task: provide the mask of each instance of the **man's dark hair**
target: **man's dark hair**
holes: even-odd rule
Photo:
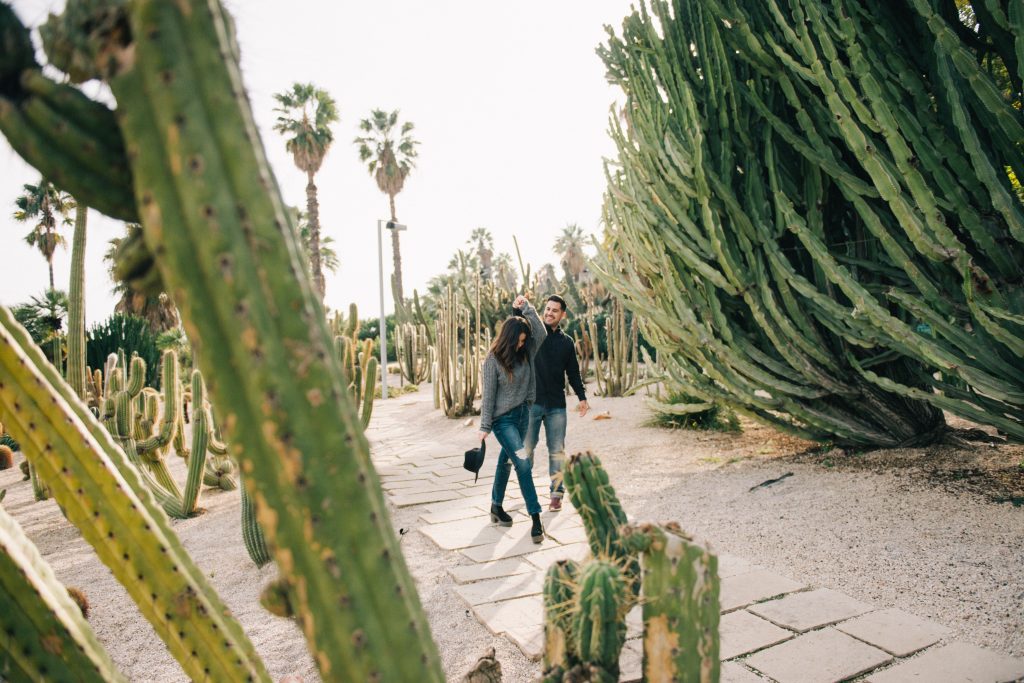
[[[547,301],[553,301],[559,304],[563,312],[567,312],[568,311],[566,302],[563,298],[557,295],[552,295],[547,298],[546,302]]]

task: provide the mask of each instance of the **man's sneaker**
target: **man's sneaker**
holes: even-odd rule
[[[550,499],[549,507],[549,511],[556,512],[562,510],[562,499],[554,497]]]

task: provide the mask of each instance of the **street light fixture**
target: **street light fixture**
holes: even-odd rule
[[[383,400],[388,397],[387,382],[387,367],[388,363],[387,352],[386,319],[385,313],[384,294],[382,231],[382,225],[391,230],[404,231],[408,227],[393,221],[378,220],[378,246],[379,268],[380,315],[379,324],[380,350],[381,386]]]

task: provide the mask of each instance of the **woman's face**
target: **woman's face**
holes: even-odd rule
[[[520,333],[516,348],[516,352],[521,349],[525,342],[527,337],[526,333]]]

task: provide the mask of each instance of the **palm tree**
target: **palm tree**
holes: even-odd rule
[[[395,128],[398,123],[399,110],[388,113],[381,110],[372,110],[370,118],[361,120],[360,129],[366,134],[353,140],[359,147],[360,161],[368,162],[368,171],[375,179],[380,190],[388,196],[391,217],[390,221],[397,222],[394,197],[403,189],[406,178],[415,165],[413,161],[418,154],[416,148],[419,142],[410,136],[414,123],[406,122],[401,125],[396,140]],[[393,254],[395,295],[400,303],[404,298],[402,282],[401,259],[398,230],[391,230]]]
[[[60,290],[48,289],[40,297],[32,296],[30,302],[16,307],[13,311],[15,317],[30,333],[34,340],[42,348],[49,351],[50,358],[54,365],[62,372],[63,355],[61,330],[68,313],[68,298],[66,293]]]
[[[124,282],[115,277],[115,265],[116,255],[121,244],[128,236],[110,239],[104,258],[108,263],[108,273],[114,285],[112,292],[119,297],[115,307],[115,312],[130,314],[144,319],[155,336],[179,326],[180,318],[174,303],[166,293],[147,294],[133,290]],[[129,234],[141,230],[141,226],[134,224],[127,224],[126,229]]]
[[[517,290],[518,278],[511,255],[506,252],[501,252],[495,260],[494,264],[496,281],[499,287],[511,291]]]
[[[493,273],[493,237],[488,229],[481,227],[477,227],[472,233],[467,243],[476,247],[476,253],[480,263],[480,273],[482,281],[487,282],[491,281]]]
[[[325,283],[321,261],[319,208],[314,177],[321,167],[323,160],[333,141],[333,134],[329,126],[339,119],[334,99],[325,91],[310,84],[295,83],[290,91],[273,95],[280,105],[274,110],[281,113],[274,128],[277,132],[290,137],[286,138],[286,150],[292,154],[295,165],[307,175],[307,214],[310,234],[309,251],[312,275],[321,303],[325,294]]]
[[[321,235],[319,241],[319,255],[322,269],[336,273],[340,265],[340,260],[336,251],[331,245],[335,242],[334,238],[326,235]],[[312,231],[306,214],[296,209],[292,209],[295,213],[295,222],[299,238],[309,257]]]
[[[75,206],[74,200],[67,194],[58,190],[54,185],[45,179],[41,179],[38,185],[27,184],[23,185],[23,194],[15,199],[15,203],[18,209],[14,214],[15,221],[26,222],[36,218],[40,219],[24,239],[29,245],[38,248],[47,261],[49,272],[49,290],[55,290],[53,264],[53,256],[58,246],[65,246],[66,239],[57,231],[58,225],[57,218],[61,218],[60,225],[69,225],[71,221],[68,214]]]
[[[554,250],[561,258],[561,263],[565,269],[573,278],[577,282],[586,265],[586,257],[583,251],[585,236],[583,230],[576,223],[570,223],[564,228],[554,244]]]

